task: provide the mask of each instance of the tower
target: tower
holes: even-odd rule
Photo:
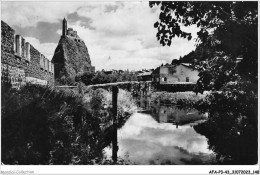
[[[63,21],[62,25],[63,23],[62,28],[62,36],[66,36],[67,34],[67,22],[65,18],[64,17]]]

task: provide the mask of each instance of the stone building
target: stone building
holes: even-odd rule
[[[150,70],[146,71],[144,71],[138,74],[137,77],[138,81],[151,81],[152,79],[152,70],[148,71]]]
[[[44,85],[54,85],[54,65],[41,53],[32,45],[25,40],[21,35],[15,34],[15,31],[9,25],[2,21],[1,22],[1,81],[2,84],[10,84],[14,88],[19,88],[23,85],[27,83],[39,84]]]
[[[173,65],[167,64],[163,66],[161,66],[154,70],[152,74],[152,81],[161,84],[195,84],[199,78],[198,74],[199,74],[198,70],[191,68],[191,65],[187,63],[182,63],[178,65]]]

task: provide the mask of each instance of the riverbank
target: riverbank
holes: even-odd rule
[[[183,92],[177,92],[171,93],[173,92],[167,92],[164,91],[160,92],[153,92],[151,95],[151,101],[154,103],[158,103],[175,105],[186,106],[194,106],[200,100],[204,99],[209,92],[204,92],[204,94],[199,94],[201,93],[196,94],[196,93],[191,91]]]
[[[58,90],[54,88],[32,85],[28,85],[19,90],[2,87],[2,95],[1,99],[2,105],[1,117],[2,127],[2,163],[12,165],[29,165],[27,164],[54,165],[81,164],[102,164],[103,155],[102,148],[98,145],[102,131],[102,126],[112,120],[111,111],[111,93],[105,90],[96,90],[88,93],[90,99],[86,99],[87,94],[83,94],[70,90]],[[125,91],[119,90],[118,101],[118,115],[119,121],[123,123],[130,114],[134,112],[134,101],[130,98],[131,94]]]
[[[90,90],[89,92],[85,93],[83,97],[84,103],[88,104],[91,109],[100,114],[106,113],[106,117],[102,118],[101,116],[101,120],[105,121],[110,120],[112,120],[112,118],[107,118],[108,116],[112,117],[112,92],[109,91],[102,88],[101,88],[94,90]],[[121,119],[126,117],[132,114],[137,111],[137,106],[130,92],[127,91],[122,89],[119,89],[117,107],[118,119]]]

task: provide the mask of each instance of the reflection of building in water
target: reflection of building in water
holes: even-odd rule
[[[144,110],[150,111],[151,109],[151,98],[143,96],[141,96],[139,100],[139,107],[143,109]]]
[[[197,110],[193,109],[181,109],[175,106],[166,106],[160,105],[162,106],[157,105],[157,107],[154,105],[152,105],[153,110],[152,111],[152,115],[155,116],[156,120],[161,123],[172,123],[177,125],[181,125],[189,123],[197,120],[204,119],[206,118],[203,115],[199,114]]]
[[[163,107],[162,106],[159,110],[159,122],[163,123],[167,123],[168,122],[167,109]]]
[[[176,127],[178,127],[178,125],[182,125],[190,123],[198,120],[205,119],[205,117],[201,114],[199,114],[197,110],[193,109],[189,109],[179,108],[176,106],[169,105],[155,104],[151,102],[151,98],[147,97],[141,97],[138,101],[138,106],[144,110],[145,111],[142,112],[151,114],[152,116],[157,122],[162,123],[171,123],[176,124]]]

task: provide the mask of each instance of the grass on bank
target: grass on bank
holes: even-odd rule
[[[38,165],[50,165],[87,164],[102,163],[102,156],[103,158],[102,148],[99,147],[98,142],[101,130],[100,125],[103,121],[102,116],[99,112],[99,107],[107,111],[105,105],[99,101],[108,101],[109,97],[105,99],[105,96],[100,95],[99,91],[93,91],[90,95],[91,100],[89,103],[84,99],[82,94],[75,91],[67,90],[58,90],[54,88],[32,85],[26,85],[19,91],[2,86],[2,93],[1,101],[2,105],[1,112],[2,133],[1,137],[2,141],[2,163],[13,165],[29,165],[33,164]],[[119,114],[123,115],[132,110],[127,110],[130,105],[128,101],[129,94],[121,92],[119,96]],[[111,118],[109,111],[108,118]],[[109,92],[104,91],[106,95]]]
[[[183,92],[167,92],[161,91],[163,92],[156,92],[152,93],[151,97],[152,101],[156,103],[169,104],[184,106],[194,106],[200,100],[204,99],[208,93],[206,92],[203,94],[199,94],[201,93],[196,94],[196,93],[191,91]]]

